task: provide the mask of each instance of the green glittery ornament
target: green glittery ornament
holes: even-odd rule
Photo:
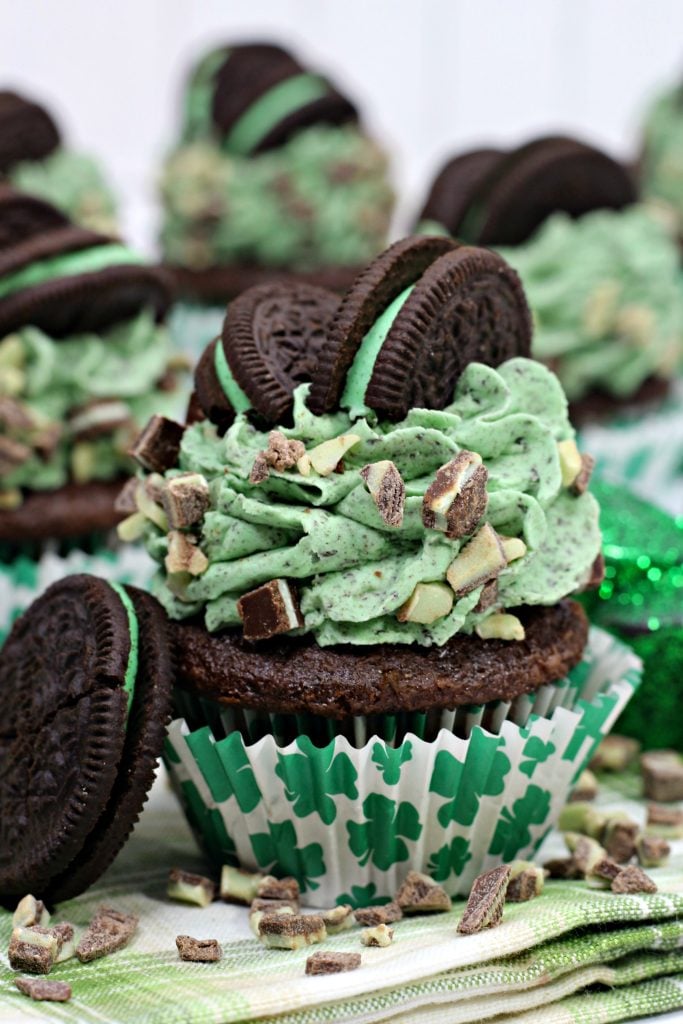
[[[611,631],[631,645],[644,661],[643,684],[617,725],[617,730],[640,739],[646,747],[672,747],[683,750],[683,515],[675,518],[639,499],[625,488],[595,478],[590,488],[601,505],[601,525],[606,568],[604,581],[598,590],[582,596],[591,620]]]

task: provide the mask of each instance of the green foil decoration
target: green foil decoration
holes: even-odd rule
[[[617,731],[636,737],[648,747],[671,747],[683,750],[683,515],[673,517],[641,500],[623,487],[595,478],[590,488],[601,504],[601,525],[606,566],[604,581],[598,590],[585,594],[583,600],[591,620],[624,639],[645,662],[642,687],[617,723]]]

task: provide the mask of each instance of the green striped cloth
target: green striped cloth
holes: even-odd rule
[[[356,928],[328,940],[323,950],[362,950],[363,965],[355,972],[325,977],[305,977],[304,966],[309,950],[290,952],[263,949],[250,933],[245,909],[217,902],[204,909],[169,902],[165,897],[166,876],[172,865],[198,871],[207,870],[165,780],[161,776],[131,841],[100,883],[83,896],[62,905],[56,917],[83,927],[102,901],[140,915],[140,929],[128,949],[85,966],[74,959],[56,967],[50,977],[70,982],[74,996],[68,1004],[32,1003],[16,990],[5,952],[11,931],[11,914],[0,911],[0,1021],[70,1021],[117,1024],[223,1024],[259,1020],[290,1024],[321,1024],[396,1021],[453,1024],[485,1020],[503,1013],[520,1022],[602,1022],[647,1015],[683,1006],[683,842],[667,867],[652,871],[661,891],[653,896],[619,896],[587,889],[583,883],[549,883],[543,896],[531,903],[507,905],[501,927],[467,938],[456,933],[462,902],[449,914],[407,919],[397,924],[394,945],[385,949],[362,949]],[[178,960],[174,940],[177,933],[221,940],[225,956],[219,964],[190,964]],[[600,799],[606,807],[621,807],[642,818],[643,807],[629,797],[612,791]],[[560,838],[551,836],[544,852],[551,857],[562,847]]]

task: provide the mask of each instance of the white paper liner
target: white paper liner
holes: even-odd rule
[[[640,682],[641,662],[629,649],[601,630],[592,628],[578,688],[570,688],[544,712],[527,715],[517,701],[513,719],[505,716],[494,733],[472,720],[465,738],[443,727],[431,743],[409,734],[398,746],[360,734],[361,746],[340,735],[323,747],[316,747],[305,735],[281,748],[271,734],[246,745],[240,732],[231,732],[217,741],[208,724],[191,732],[183,718],[171,723],[165,760],[194,830],[214,861],[239,863],[249,869],[297,876],[307,905],[323,907],[345,900],[364,905],[391,897],[409,869],[428,871],[453,895],[467,895],[476,876],[499,862],[531,857],[556,820],[572,786],[602,737],[607,734]]]

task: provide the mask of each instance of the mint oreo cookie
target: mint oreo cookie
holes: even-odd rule
[[[25,160],[42,160],[57,149],[60,143],[59,131],[51,116],[42,105],[10,90],[0,90],[0,174],[5,174],[18,163]]]
[[[198,364],[195,375],[195,390],[206,416],[224,430],[237,413],[252,410],[255,415],[272,424],[284,422],[291,412],[294,389],[301,383],[311,380],[316,370],[319,355],[327,343],[327,329],[339,305],[338,296],[324,289],[302,284],[273,283],[254,287],[245,292],[228,307],[221,337],[208,346]]]
[[[509,358],[530,354],[531,317],[518,276],[500,256],[487,250],[464,246],[444,237],[415,237],[398,242],[375,260],[348,291],[331,326],[329,342],[322,353],[311,390],[309,406],[317,414],[339,405],[348,409],[370,408],[383,417],[399,421],[412,406],[441,409],[452,400],[455,386],[463,370],[474,360],[494,367]]]
[[[76,895],[98,877],[116,855],[134,825],[152,782],[168,719],[172,669],[161,610],[153,598],[137,590],[83,575],[69,577],[53,585],[17,620],[4,647],[0,681],[0,875],[0,898],[8,902],[29,892],[52,902]]]

